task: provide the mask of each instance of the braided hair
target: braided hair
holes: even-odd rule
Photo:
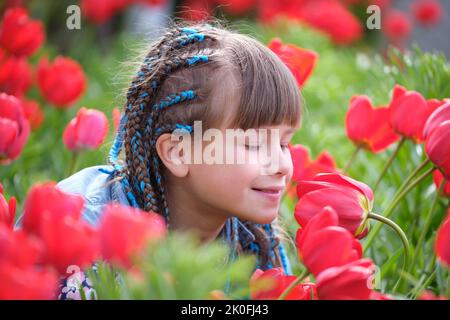
[[[298,90],[293,77],[283,63],[255,40],[207,23],[200,23],[191,25],[175,25],[151,45],[127,92],[124,110],[121,116],[117,134],[109,155],[109,162],[114,168],[115,175],[120,182],[131,205],[148,212],[152,211],[163,216],[169,226],[170,215],[166,197],[166,187],[162,163],[156,150],[156,141],[160,135],[179,129],[191,132],[194,120],[203,120],[207,128],[216,124],[220,117],[208,108],[214,88],[208,75],[228,66],[240,68],[241,75],[245,73],[245,68],[250,68],[250,74],[254,74],[256,66],[245,67],[245,56],[231,56],[237,53],[236,46],[255,45],[271,58],[267,71],[267,81],[279,81],[285,79],[284,87],[288,86],[287,90]],[[242,221],[256,238],[246,249],[240,243],[239,230],[236,217],[232,219],[231,233],[228,237],[235,243],[235,248],[238,253],[249,252],[258,256],[258,268],[266,269],[286,264],[278,249],[279,240],[271,225],[261,225],[248,221]],[[299,117],[299,99],[297,95],[290,101],[277,101],[271,105],[290,106],[275,114],[272,110],[259,110],[260,115],[266,113],[269,118],[251,117],[251,110],[244,111],[243,123],[235,123],[244,129],[264,123],[279,123],[287,118],[297,121]],[[124,164],[119,164],[118,157],[123,147],[125,154]],[[281,68],[282,75],[275,78],[270,74],[277,68]],[[249,80],[242,80],[244,88]],[[250,95],[243,94],[243,101]],[[279,83],[272,85],[274,91]],[[255,56],[256,61],[262,57]],[[279,97],[281,93],[273,93]],[[225,38],[231,40],[226,43]]]

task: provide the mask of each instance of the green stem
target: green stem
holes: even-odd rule
[[[358,146],[354,151],[351,156],[349,160],[346,164],[343,169],[343,174],[346,174],[349,169],[351,165],[355,160],[358,154],[361,149],[362,148]]]
[[[431,225],[432,221],[433,215],[436,209],[440,195],[444,187],[445,183],[444,179],[440,185],[434,198],[431,206],[426,218],[425,224],[419,237],[413,256],[411,268],[414,265],[419,254],[420,253],[425,240],[426,235]]]
[[[409,260],[409,243],[407,238],[403,230],[393,221],[389,219],[388,218],[372,212],[370,212],[367,217],[378,221],[389,226],[390,227],[395,231],[401,240],[403,245],[404,253],[403,271],[404,270],[408,270],[405,268],[407,268]]]
[[[66,175],[66,177],[71,176],[75,171],[77,167],[77,161],[79,157],[79,152],[73,152],[71,157],[70,161]]]
[[[411,173],[405,180],[399,188],[393,198],[394,200],[399,194],[399,193],[403,191],[411,182],[423,168],[425,168],[431,161],[427,158],[414,169]]]
[[[425,290],[428,285],[429,287],[429,285],[436,275],[436,270],[434,270],[431,274],[425,281],[423,285],[418,289],[414,296],[414,299],[418,299],[416,298]]]
[[[448,272],[447,283],[447,292],[446,294],[448,299],[450,299],[450,271]]]
[[[293,288],[297,285],[301,283],[310,273],[306,268],[301,275],[297,277],[297,279],[291,283],[279,297],[278,300],[284,300]]]
[[[385,210],[384,215],[387,218],[389,218],[400,201],[404,198],[406,194],[427,177],[436,167],[431,167],[421,175],[406,186],[404,187],[402,186],[397,192],[387,209]],[[378,223],[372,230],[369,234],[365,242],[364,249],[364,254],[370,246],[373,241],[380,230],[383,224]]]
[[[436,270],[432,271],[435,267],[436,261],[436,257],[434,254],[430,261],[429,265],[427,269],[424,273],[425,273],[421,278],[421,280],[413,289],[412,299],[417,299],[417,298],[429,284],[433,279],[436,273]],[[429,276],[425,280],[425,278],[428,274]],[[422,278],[424,278],[424,279],[422,282]]]
[[[393,161],[397,155],[399,151],[405,142],[406,140],[403,136],[400,141],[398,143],[394,151],[388,159],[388,161],[386,162],[380,175],[376,181],[373,188],[373,192],[374,194],[379,185],[382,179],[385,175],[387,172]]]

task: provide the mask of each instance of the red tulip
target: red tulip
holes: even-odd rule
[[[63,140],[67,148],[72,151],[77,151],[85,149],[96,149],[102,144],[109,130],[109,123],[104,113],[94,109],[87,109],[83,107],[78,112],[76,117],[72,119],[66,127],[63,136]],[[95,131],[91,129],[95,127]]]
[[[447,217],[442,224],[438,230],[437,233],[435,245],[435,249],[436,255],[439,261],[444,265],[450,269],[450,209],[447,214]]]
[[[360,39],[363,35],[363,25],[346,7],[337,1],[321,0],[308,1],[304,1],[299,10],[299,16],[301,20],[329,35],[334,42],[338,44],[345,45],[352,43]]]
[[[135,3],[142,3],[151,6],[158,6],[165,5],[167,0],[135,0]]]
[[[435,102],[433,108],[434,110],[428,118],[425,124],[423,132],[423,138],[427,138],[435,128],[439,126],[442,122],[450,120],[450,103],[449,101],[445,102],[445,101],[441,102],[437,100],[431,100]]]
[[[291,16],[293,13],[299,11],[300,7],[304,0],[281,0],[277,1],[259,1],[257,8],[258,10],[258,17],[261,22],[266,24],[270,24],[276,20],[280,15],[292,17]]]
[[[383,294],[380,293],[374,290],[374,291],[371,292],[370,296],[370,300],[392,300],[392,298],[390,296]]]
[[[56,299],[56,294],[58,287],[58,278],[52,271],[29,268],[24,269],[8,264],[0,264],[0,300],[45,300]]]
[[[331,267],[340,266],[356,260],[360,259],[362,255],[362,249],[360,244],[348,230],[338,226],[338,214],[330,207],[324,207],[318,214],[311,218],[304,228],[298,229],[296,237],[296,243],[299,255],[303,262],[310,272],[316,276],[326,269]]]
[[[296,280],[296,276],[289,276],[284,274],[282,268],[274,268],[265,271],[258,269],[254,272],[250,279],[250,296],[252,300],[270,300],[277,299],[289,286],[292,282]],[[285,298],[285,300],[314,300],[317,296],[315,284],[311,283],[302,283],[304,284],[299,284],[294,287]]]
[[[165,235],[166,229],[164,219],[156,213],[150,212],[144,212],[134,208],[126,206],[114,205],[107,205],[104,210],[100,226],[100,245],[103,258],[111,262],[127,268],[131,267],[133,263],[132,259],[143,249],[148,241],[158,240]]]
[[[85,89],[86,85],[86,79],[82,67],[75,61],[69,58],[59,56],[50,65],[45,57],[40,60],[37,73],[38,85],[43,96],[51,103],[57,107],[63,109],[67,108],[77,100],[81,96]]]
[[[0,300],[7,299],[54,299],[58,283],[56,275],[52,272],[45,269],[41,264],[42,249],[42,244],[37,238],[30,236],[22,230],[13,231],[10,227],[0,224]]]
[[[394,130],[396,132],[404,137],[412,140],[416,143],[422,142],[424,139],[423,132],[426,122],[429,117],[438,106],[434,100],[426,101],[420,93],[415,91],[407,91],[403,86],[395,85],[393,92],[393,96],[389,107],[390,111],[389,117],[390,123]]]
[[[45,34],[42,22],[35,20],[29,18],[27,10],[21,7],[9,8],[5,13],[3,20],[0,26],[0,46],[1,46],[16,55],[29,56],[36,52],[42,45],[45,39]]]
[[[271,23],[280,15],[305,23],[321,31],[330,37],[332,41],[338,44],[348,44],[358,40],[363,36],[363,27],[360,21],[343,5],[339,1],[321,0],[281,0],[279,1],[260,1],[258,8],[260,20],[265,23]]]
[[[30,268],[40,264],[42,261],[42,257],[43,249],[42,244],[38,238],[30,236],[23,230],[14,231],[8,226],[0,224],[0,265],[7,264],[11,264],[20,268]]]
[[[24,207],[24,213],[22,222],[22,226],[24,230],[41,238],[43,234],[42,230],[43,226],[44,214],[51,214],[50,219],[53,221],[64,221],[66,216],[70,217],[74,220],[80,219],[84,205],[84,200],[82,196],[73,194],[66,193],[57,188],[55,182],[49,182],[41,184],[37,184],[32,187],[26,199]]]
[[[26,59],[22,57],[8,56],[5,51],[0,48],[0,91],[2,92],[20,97],[24,95],[32,83],[32,70]]]
[[[81,9],[83,13],[87,18],[93,22],[100,24],[105,22],[109,20],[112,16],[124,9],[132,2],[129,0],[81,0]]]
[[[325,270],[317,276],[316,281],[319,299],[324,300],[367,300],[371,297],[372,289],[372,285],[371,281],[374,270],[374,265],[370,259],[361,259],[342,266],[334,267]]]
[[[366,96],[354,96],[351,100],[349,110],[346,115],[346,130],[348,138],[357,146],[368,150],[375,153],[383,151],[399,139],[391,127],[389,121],[389,109],[385,107],[382,107],[374,109],[370,99]]]
[[[382,30],[392,41],[397,42],[402,40],[406,38],[410,35],[411,31],[411,24],[406,14],[401,11],[397,10],[390,10],[384,17],[383,15],[384,21],[383,25]]]
[[[334,173],[317,174],[314,179],[309,181],[300,181],[297,187],[297,192],[299,200],[295,208],[295,217],[298,223],[303,227],[317,214],[325,207],[330,206],[335,210],[339,217],[339,226],[343,227],[350,231],[353,235],[359,238],[363,237],[367,232],[367,215],[371,211],[373,203],[373,195],[372,191],[367,185],[340,174]]]
[[[97,256],[98,248],[98,244],[95,231],[81,218],[84,205],[84,201],[82,196],[65,193],[57,188],[53,182],[34,185],[28,195],[25,203],[22,224],[23,230],[37,236],[41,239],[44,247],[44,253],[43,262],[53,266],[61,274],[65,274],[68,266],[72,265],[76,265],[83,268],[91,264]]]
[[[379,6],[382,10],[387,8],[391,6],[391,0],[368,0],[368,3],[371,4]]]
[[[419,22],[425,26],[431,26],[437,24],[441,20],[442,16],[442,8],[439,2],[435,0],[421,0],[413,3],[411,7],[413,13],[415,17]]]
[[[240,15],[245,14],[252,9],[257,5],[258,0],[214,0],[215,4],[218,5],[223,6],[224,9],[228,12],[234,15]]]
[[[432,292],[428,290],[427,290],[422,293],[421,294],[418,298],[418,300],[446,300],[448,299],[444,296],[437,296]]]
[[[281,60],[286,64],[291,71],[295,77],[297,81],[299,86],[304,86],[306,82],[311,75],[315,67],[318,58],[318,54],[314,51],[298,47],[292,44],[283,44],[279,38],[273,38],[268,45],[269,48],[278,55]]]
[[[0,164],[8,164],[12,161],[18,158],[28,138],[30,131],[30,125],[24,114],[22,105],[16,97],[1,93],[0,94],[0,137],[2,137],[0,140]]]
[[[450,178],[450,120],[449,120],[442,123],[433,130],[427,137],[425,144],[425,152],[430,160],[439,168],[440,168],[445,177],[448,181]]]
[[[208,2],[208,0],[185,0],[183,6],[183,11],[181,12],[181,16],[184,20],[193,21],[202,21],[213,15],[212,14],[212,8]]]
[[[294,145],[289,144],[289,148],[293,163],[293,176],[287,187],[286,194],[293,200],[296,196],[296,184],[302,180],[312,180],[317,173],[329,173],[337,171],[335,161],[329,152],[323,151],[320,153],[316,160],[311,159],[307,148],[300,144]]]
[[[53,213],[49,211],[43,211],[41,221],[41,238],[45,248],[44,263],[52,266],[58,271],[60,275],[65,275],[68,271],[68,267],[72,266],[76,266],[82,269],[92,264],[98,257],[99,248],[98,243],[97,233],[86,221],[76,219],[69,215],[58,217]]]
[[[289,145],[289,148],[291,155],[293,163],[293,173],[292,180],[298,182],[302,180],[309,180],[313,178],[318,173],[330,173],[336,171],[336,165],[334,160],[332,156],[326,151],[321,152],[315,161],[310,158],[308,149],[304,146],[300,144],[296,145]]]
[[[37,102],[32,100],[28,100],[22,99],[22,104],[25,115],[29,122],[32,130],[37,130],[41,125],[44,119],[44,113]]]
[[[433,178],[436,188],[438,189],[442,183],[443,177],[442,173],[438,170],[434,170],[433,173]],[[450,182],[447,180],[445,180],[444,187],[443,186],[442,196],[450,198]]]
[[[3,195],[3,187],[1,183],[0,184],[0,225],[3,224],[12,228],[14,223],[16,212],[16,201],[15,197],[11,197],[8,202],[6,200]]]

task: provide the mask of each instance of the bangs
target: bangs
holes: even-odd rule
[[[233,42],[229,47],[239,66],[238,71],[242,80],[242,84],[239,88],[239,96],[237,109],[230,123],[230,127],[245,129],[284,124],[295,127],[300,125],[302,106],[300,89],[295,78],[291,72],[281,59],[268,48],[257,41],[247,36],[242,35],[229,41]]]

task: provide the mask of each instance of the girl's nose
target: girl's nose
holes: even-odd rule
[[[291,156],[289,150],[284,150],[279,144],[277,148],[273,148],[269,157],[269,160],[267,164],[263,169],[263,175],[269,175],[288,176],[289,179],[292,174],[293,166]]]

